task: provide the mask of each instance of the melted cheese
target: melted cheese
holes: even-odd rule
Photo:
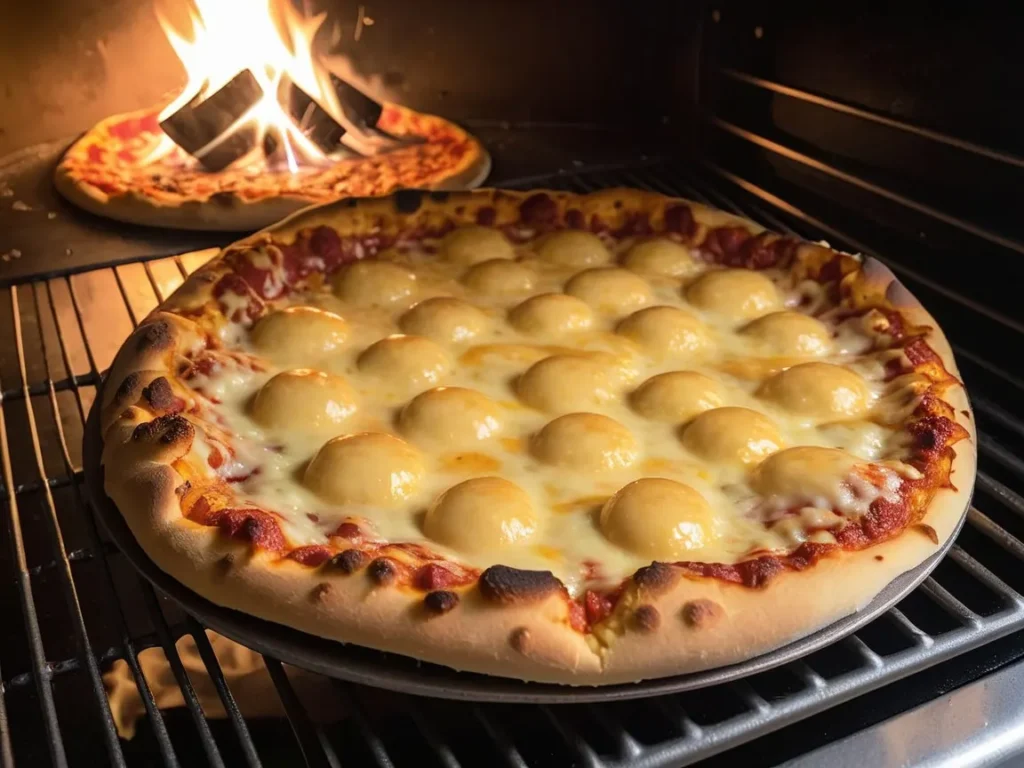
[[[512,259],[516,256],[513,246],[499,230],[476,226],[469,226],[453,230],[442,240],[440,252],[444,258],[457,264],[470,265],[494,259]]]
[[[257,323],[252,332],[252,342],[255,348],[280,365],[308,365],[321,362],[324,357],[333,353],[343,346],[349,334],[348,326],[345,320],[337,314],[314,307],[296,306],[282,309],[268,314]]]
[[[611,418],[594,413],[572,413],[560,417],[545,425],[532,441],[531,452],[545,464],[581,471],[614,471],[628,467],[636,461],[639,454],[639,447],[629,430]]]
[[[537,255],[543,260],[556,265],[577,268],[606,264],[611,258],[611,254],[600,238],[588,232],[570,230],[553,233],[540,241],[536,248]]]
[[[623,266],[639,274],[656,275],[680,278],[696,273],[699,269],[688,248],[673,241],[661,238],[656,238],[638,243],[631,247],[622,260]]]
[[[732,322],[744,321],[759,317],[778,308],[781,302],[775,285],[763,273],[737,269],[719,269],[706,272],[691,283],[685,290],[686,298],[692,305]]]
[[[645,280],[629,271],[613,267],[605,267],[586,270],[575,275],[566,283],[565,292],[580,299],[602,313],[620,315],[648,304],[651,300],[651,288]]]
[[[872,498],[890,498],[909,469],[898,464],[909,444],[892,413],[914,405],[914,381],[885,383],[885,353],[851,356],[873,348],[874,325],[806,318],[791,310],[808,292],[781,273],[708,268],[669,240],[612,250],[590,233],[564,232],[515,247],[473,228],[436,245],[439,255],[410,250],[344,268],[324,287],[279,299],[251,333],[229,322],[221,338],[263,359],[265,371],[232,364],[189,380],[233,437],[233,476],[260,469],[234,486],[245,501],[278,511],[294,544],[324,543],[342,521],[357,519],[370,532],[389,540],[418,542],[478,568],[498,563],[552,571],[576,594],[593,578],[611,584],[658,557],[729,563],[764,550],[787,551],[806,539],[821,540],[842,520],[863,513]],[[800,445],[832,449],[846,457],[803,486],[788,457]],[[272,383],[296,365],[312,366],[328,384],[297,388]],[[801,374],[812,361],[838,376],[856,397],[836,396],[838,377]],[[253,406],[271,396],[276,406]]]

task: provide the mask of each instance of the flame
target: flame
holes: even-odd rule
[[[189,8],[190,34],[184,35],[157,7],[157,18],[175,52],[185,68],[188,79],[183,91],[160,112],[159,119],[163,120],[197,97],[201,100],[215,93],[239,73],[248,69],[262,88],[263,98],[237,120],[219,140],[246,124],[256,125],[260,139],[273,128],[281,139],[283,152],[290,172],[297,172],[301,164],[324,162],[326,158],[319,148],[304,136],[277,99],[279,84],[288,77],[333,116],[341,111],[327,75],[314,56],[314,39],[326,17],[326,12],[303,18],[287,0],[192,0],[194,6]]]

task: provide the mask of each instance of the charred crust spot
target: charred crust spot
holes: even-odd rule
[[[914,526],[914,530],[922,534],[932,542],[933,544],[938,545],[939,542],[937,533],[933,527],[926,524],[921,523]]]
[[[506,605],[539,601],[562,589],[562,583],[549,571],[522,570],[502,565],[488,567],[480,576],[479,587],[483,597],[489,601]]]
[[[659,562],[653,562],[649,565],[641,568],[634,573],[633,580],[646,594],[659,594],[673,585],[679,576],[679,570],[668,564]]]
[[[584,229],[586,225],[586,221],[585,216],[581,210],[577,209],[571,209],[566,211],[565,218],[566,225],[571,229]]]
[[[708,627],[714,624],[722,616],[722,608],[716,603],[710,600],[701,598],[696,600],[686,602],[682,608],[682,618],[685,624],[689,627],[698,629]]]
[[[313,602],[324,602],[333,590],[332,585],[326,582],[321,582],[314,587],[310,594],[310,596]]]
[[[963,408],[960,412],[965,418],[970,419],[971,415],[969,411]]]
[[[368,572],[371,579],[377,584],[381,586],[386,586],[394,583],[398,575],[398,570],[394,562],[388,558],[384,557],[374,559],[369,565]]]
[[[139,424],[133,432],[132,439],[136,441],[149,441],[158,440],[161,444],[170,445],[191,441],[195,433],[193,425],[184,417],[177,415],[163,415],[151,421]]]
[[[396,210],[400,213],[409,214],[416,212],[421,206],[424,193],[418,190],[399,190],[394,195],[394,201]]]
[[[884,560],[884,557],[881,555],[875,555],[873,560],[880,562]]]
[[[547,193],[535,193],[522,202],[519,207],[521,221],[525,224],[536,227],[550,227],[556,223],[558,216],[558,205]]]
[[[115,401],[118,405],[122,405],[131,400],[133,400],[140,381],[140,376],[138,372],[134,372],[125,377],[115,392]]]
[[[165,377],[161,376],[154,379],[147,386],[142,389],[142,396],[148,402],[150,406],[157,410],[169,410],[177,403],[177,399],[168,381]]]
[[[509,637],[509,644],[515,651],[521,654],[526,654],[531,635],[527,627],[519,627],[512,631]]]
[[[436,590],[427,594],[424,599],[424,606],[428,612],[437,615],[445,614],[455,608],[459,602],[459,596],[454,592],[446,590]]]
[[[170,326],[165,320],[160,320],[141,327],[138,332],[138,339],[137,348],[140,352],[148,350],[161,350],[167,348],[173,341],[173,334]]]
[[[175,488],[176,495],[180,498],[184,497],[191,489],[192,485],[190,481],[186,480],[180,485]]]
[[[352,574],[366,566],[369,556],[363,551],[356,549],[347,549],[334,556],[328,561],[328,565],[341,571],[346,574]]]
[[[632,615],[631,622],[634,629],[643,633],[651,633],[655,631],[659,628],[661,621],[661,617],[659,612],[653,605],[645,604],[636,608]]]
[[[486,206],[477,210],[476,215],[476,221],[479,226],[492,226],[495,222],[497,218],[497,212],[495,208],[491,206]]]

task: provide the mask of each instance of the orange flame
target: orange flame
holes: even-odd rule
[[[262,88],[263,98],[237,120],[225,135],[244,125],[256,125],[260,139],[272,128],[281,137],[288,168],[294,174],[301,164],[323,162],[326,156],[303,135],[278,101],[278,87],[286,76],[335,116],[340,112],[334,90],[327,86],[329,78],[313,54],[314,37],[326,18],[325,12],[308,18],[300,16],[289,1],[259,0],[192,0],[195,6],[189,9],[190,35],[183,35],[158,8],[157,17],[172,47],[186,70],[188,81],[179,96],[161,111],[158,119],[163,120],[197,97],[202,99],[215,93],[239,73],[248,69]]]

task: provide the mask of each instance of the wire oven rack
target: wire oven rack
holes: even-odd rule
[[[211,254],[198,253],[121,265],[13,285],[0,295],[0,363],[3,538],[10,540],[0,555],[0,598],[6,627],[0,638],[0,765],[64,765],[105,760],[116,765],[131,764],[138,751],[117,737],[100,674],[113,659],[125,659],[139,687],[148,716],[136,740],[153,750],[146,760],[172,766],[198,758],[214,766],[274,764],[284,754],[315,767],[367,762],[384,766],[429,762],[444,766],[497,765],[650,766],[689,763],[733,747],[1024,627],[1024,463],[1017,457],[1024,442],[1024,421],[1012,414],[1003,393],[1024,391],[1024,384],[966,346],[977,324],[954,321],[980,313],[951,288],[905,271],[901,276],[947,327],[975,401],[982,457],[975,506],[946,561],[909,598],[841,643],[773,671],[697,693],[665,696],[630,704],[545,706],[464,704],[388,694],[388,707],[379,706],[380,693],[339,682],[336,687],[352,714],[337,726],[318,726],[303,707],[278,661],[264,659],[295,736],[269,744],[240,712],[202,627],[164,600],[130,570],[95,522],[82,490],[80,448],[83,425],[103,371],[131,327]],[[809,214],[724,169],[659,163],[522,180],[508,186],[547,185],[582,191],[613,185],[637,186],[700,200],[750,217],[772,227],[866,251],[854,238],[828,229]],[[173,643],[185,633],[193,637],[228,715],[226,725],[208,722]],[[139,667],[138,653],[152,646],[162,647],[184,696],[186,714],[160,712]],[[985,318],[1018,332],[1005,318]]]

